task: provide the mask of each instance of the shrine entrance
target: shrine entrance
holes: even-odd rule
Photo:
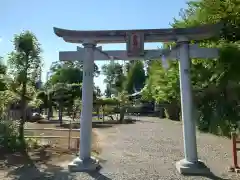
[[[78,47],[76,51],[66,51],[58,53],[60,61],[71,61],[73,60],[82,61],[83,65],[82,103],[80,136],[80,157],[77,158],[68,166],[70,171],[85,171],[97,169],[99,165],[96,159],[91,156],[91,143],[92,121],[93,95],[93,82],[94,60],[112,60],[116,59],[121,60],[151,60],[158,60],[162,58],[179,60],[180,89],[181,91],[181,108],[183,124],[184,158],[176,163],[177,170],[182,174],[201,174],[208,173],[209,169],[198,159],[196,137],[196,126],[193,111],[193,105],[191,84],[190,77],[190,70],[191,58],[214,58],[218,57],[218,50],[214,48],[202,48],[195,44],[190,46],[190,41],[207,39],[217,35],[220,31],[222,27],[220,23],[215,25],[206,25],[199,27],[188,28],[166,29],[129,30],[86,31],[79,31],[54,28],[55,34],[67,42],[74,43],[81,43],[83,48]],[[166,42],[168,41],[174,41],[177,45],[170,49],[166,49],[144,50],[144,42]],[[127,47],[126,51],[117,50],[115,51],[102,51],[102,47],[96,47],[97,43],[101,44],[120,43],[127,43]]]

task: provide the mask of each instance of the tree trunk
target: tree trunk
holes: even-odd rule
[[[21,117],[19,127],[19,139],[22,145],[22,149],[21,150],[25,151],[26,147],[26,145],[24,137],[24,125],[26,121],[26,98],[25,98],[27,85],[25,81],[22,86],[21,101]]]
[[[180,108],[178,105],[179,104],[173,103],[170,104],[166,106],[168,107],[165,107],[165,115],[167,119],[178,121],[180,120],[180,115],[179,117],[181,109]]]
[[[103,113],[102,111],[103,114],[102,119],[104,123],[105,119],[105,106],[103,104],[102,109]]]
[[[120,117],[119,121],[121,124],[124,123],[124,118],[126,110],[126,108],[124,107],[120,107]]]
[[[68,107],[67,109],[67,113],[69,117],[70,117],[72,113],[70,112],[72,111],[71,107]]]
[[[62,110],[63,112],[63,107],[62,103],[59,103],[59,113],[58,111],[59,117],[59,122],[61,126],[62,124],[62,112],[63,114]]]
[[[53,118],[53,110],[51,105],[48,109],[48,119],[49,121],[52,116]]]
[[[47,115],[48,120],[50,120],[50,119],[53,115],[52,101],[52,99],[49,93],[48,96],[48,102]]]
[[[95,107],[97,108],[97,116],[99,122],[100,119],[100,107],[99,106]]]

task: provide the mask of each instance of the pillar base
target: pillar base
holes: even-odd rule
[[[78,156],[77,158],[73,160],[69,165],[68,163],[68,170],[71,172],[86,172],[98,170],[100,167],[98,160],[93,157],[90,158],[90,159],[82,161]]]
[[[182,160],[181,160],[176,163],[176,167],[179,173],[185,175],[207,175],[211,174],[211,172],[209,168],[201,161],[198,161],[194,163],[187,161],[184,159]]]

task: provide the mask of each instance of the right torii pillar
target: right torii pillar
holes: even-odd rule
[[[179,59],[179,67],[180,81],[181,103],[181,109],[183,125],[183,130],[184,152],[184,158],[176,163],[176,167],[180,174],[205,174],[210,172],[209,168],[202,162],[198,160],[197,150],[196,135],[196,123],[193,111],[194,111],[192,94],[190,70],[191,60],[189,54],[189,40],[183,37],[178,39],[178,44],[180,45],[178,57]]]

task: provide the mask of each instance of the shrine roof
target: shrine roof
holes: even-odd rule
[[[100,43],[126,43],[126,33],[140,32],[144,33],[144,38],[145,42],[153,42],[176,41],[179,36],[187,37],[190,40],[196,40],[207,39],[214,36],[219,35],[219,34],[223,26],[222,22],[217,24],[209,24],[196,27],[182,28],[155,29],[150,29],[116,30],[89,30],[91,31],[85,30],[84,31],[78,30],[71,30],[54,27],[54,32],[58,37],[62,37],[66,42],[77,43],[81,43],[87,39],[93,39]]]

